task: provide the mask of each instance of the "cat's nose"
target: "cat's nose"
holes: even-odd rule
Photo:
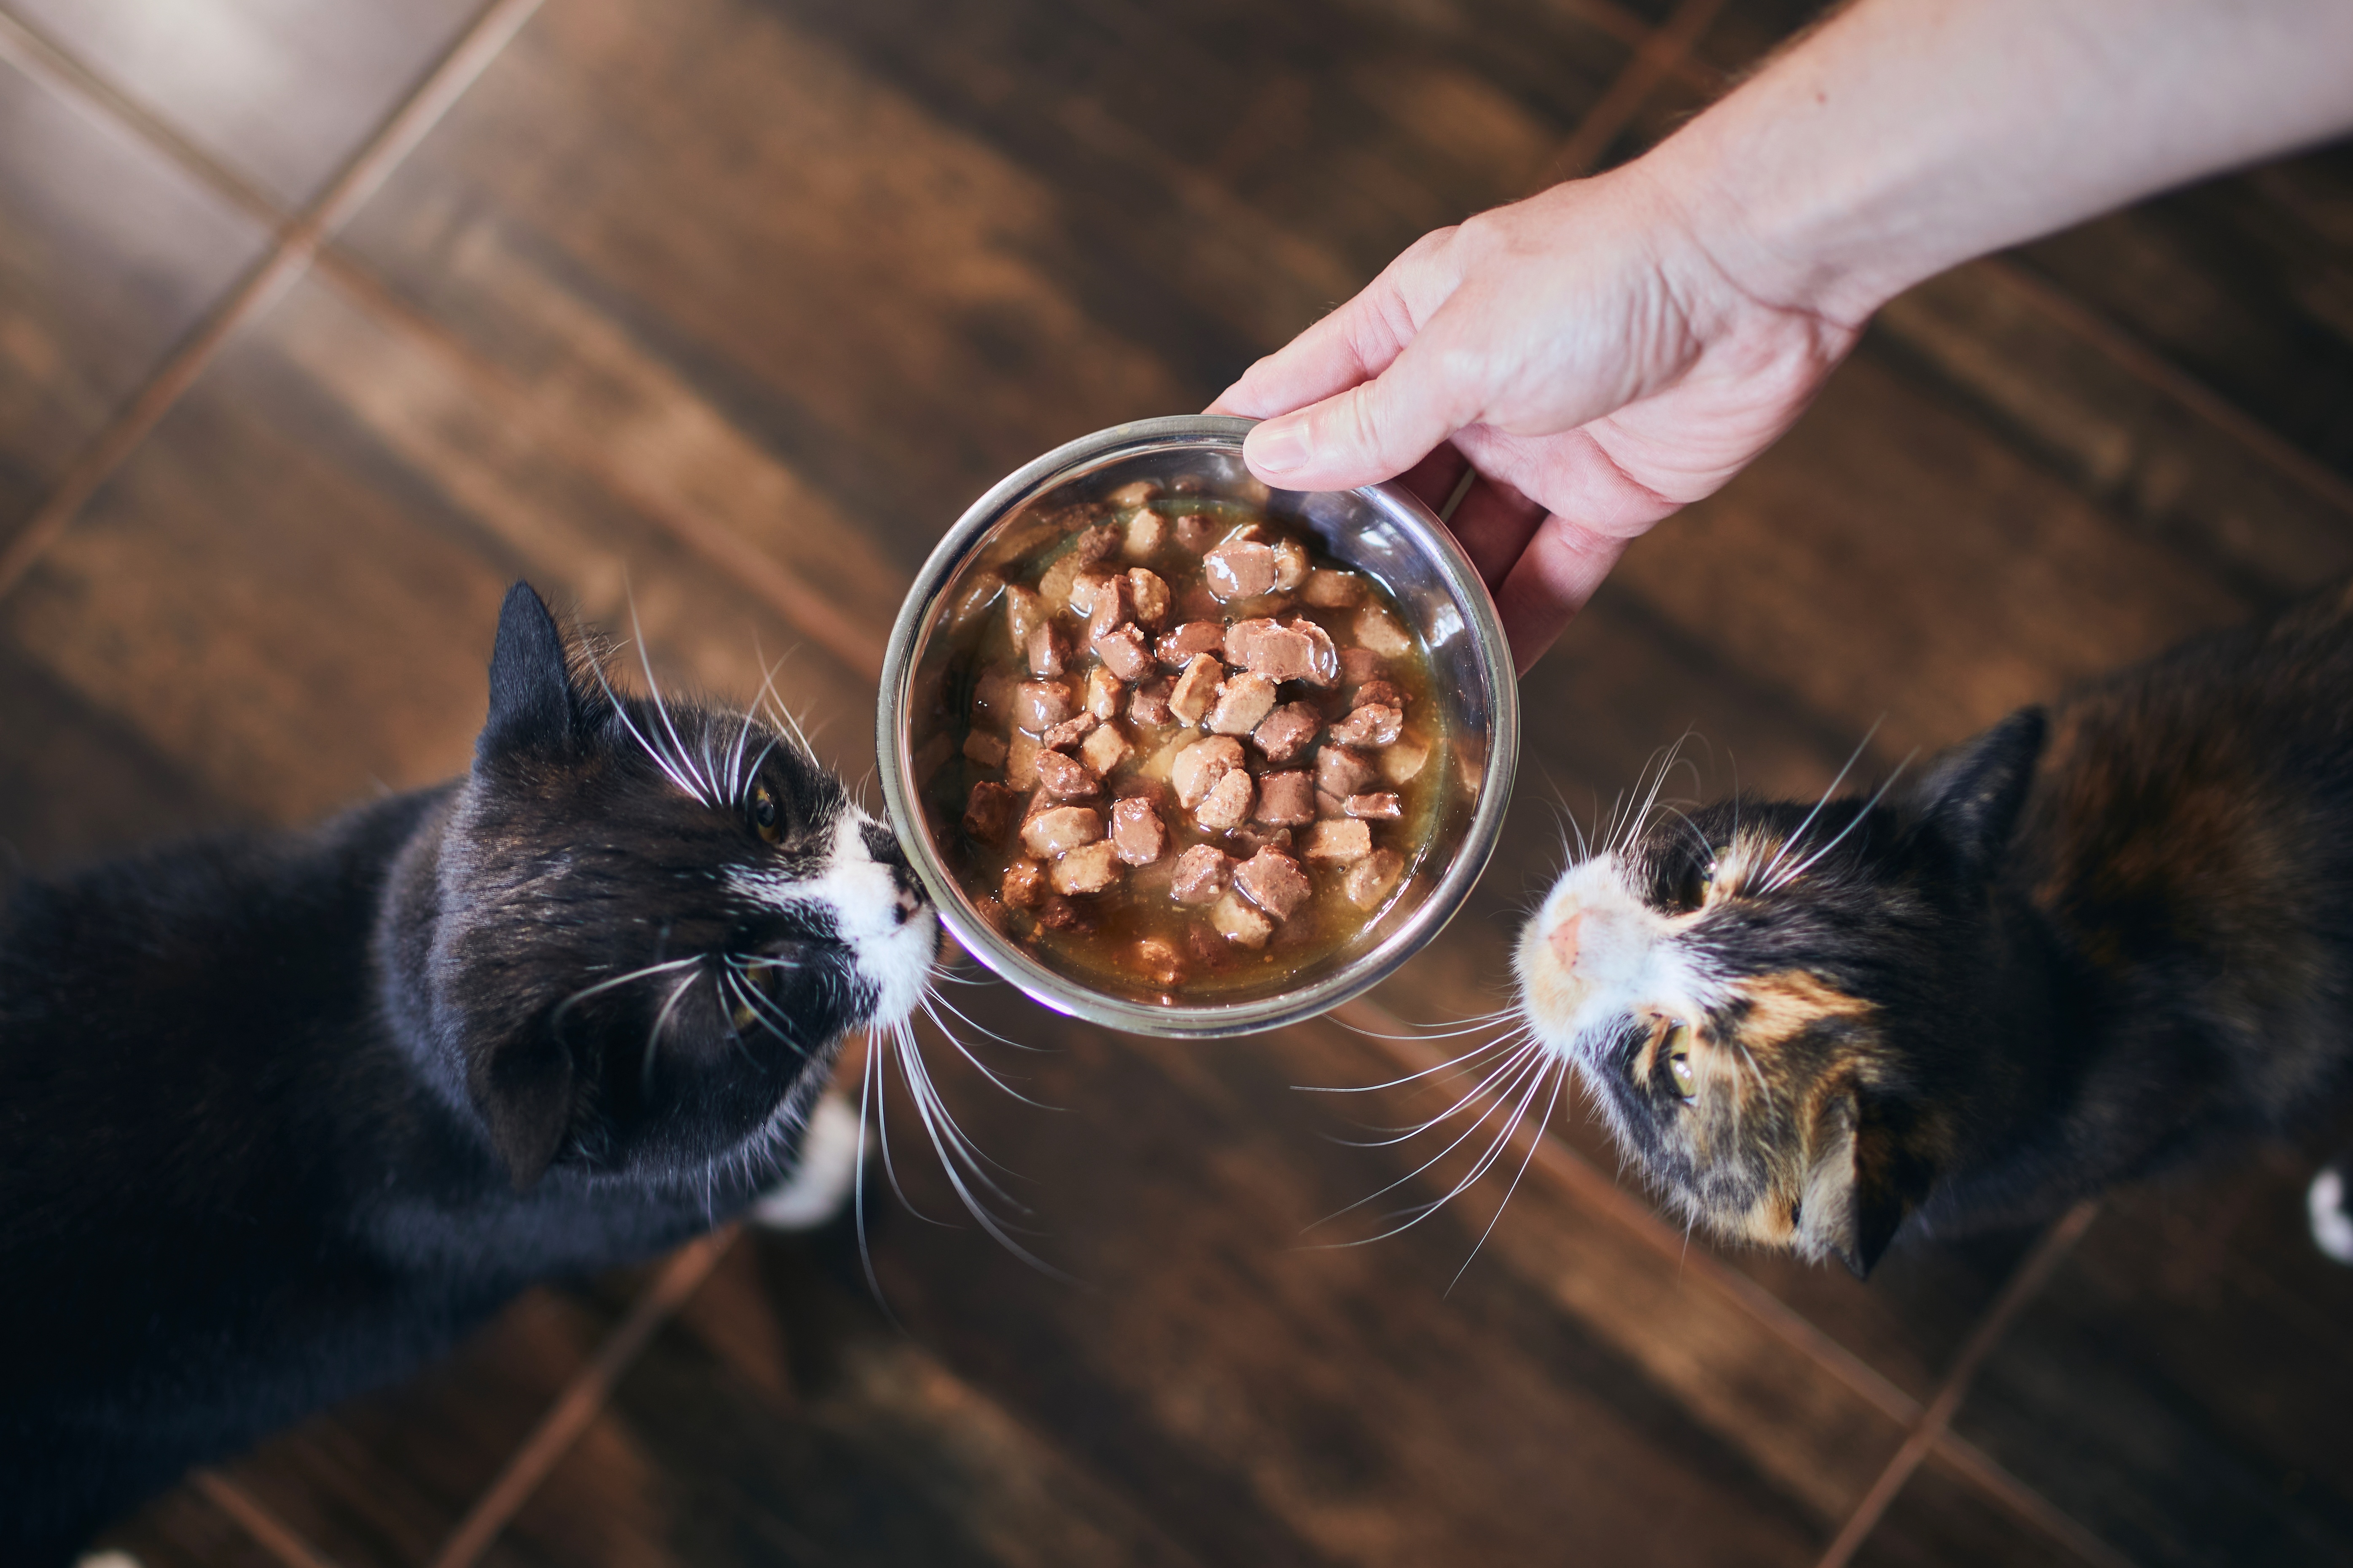
[[[1548,939],[1556,957],[1565,970],[1574,973],[1577,967],[1580,948],[1580,937],[1586,916],[1585,911],[1579,910],[1571,914],[1554,928]]]
[[[893,833],[883,824],[871,823],[862,827],[862,838],[871,858],[890,869],[896,893],[895,909],[896,923],[903,924],[924,906],[923,891]]]

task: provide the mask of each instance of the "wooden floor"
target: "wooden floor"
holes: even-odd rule
[[[1347,1018],[1210,1047],[1117,1037],[1051,1018],[994,984],[960,997],[1051,1112],[1007,1099],[940,1054],[953,1102],[1035,1206],[1033,1244],[1079,1283],[1033,1271],[974,1229],[890,1212],[872,1237],[886,1318],[846,1237],[720,1236],[638,1273],[533,1291],[446,1363],[191,1478],[109,1538],[149,1564],[534,1564],[2340,1563],[2353,1558],[2353,1277],[2308,1248],[2299,1197],[2317,1149],[2283,1150],[2115,1198],[2049,1232],[1897,1254],[1870,1284],[1688,1240],[1630,1192],[1583,1113],[1556,1120],[1484,1245],[1507,1171],[1396,1239],[1336,1212],[1412,1171],[1416,1152],[1350,1145],[1421,1102],[1296,1092],[1396,1079],[1438,1048],[1358,1031],[1485,1013],[1504,996],[1513,924],[1560,853],[1562,808],[1588,820],[1687,727],[1707,784],[1815,793],[1875,721],[1868,767],[1959,738],[2019,703],[2353,569],[2353,158],[2338,150],[2197,189],[1936,280],[1894,304],[1802,424],[1747,475],[1644,542],[1525,687],[1532,726],[1504,852],[1447,936]],[[288,822],[457,772],[467,759],[499,594],[518,574],[610,625],[633,595],[656,658],[676,678],[744,695],[765,648],[846,773],[866,775],[881,635],[914,566],[970,497],[1047,446],[1126,417],[1195,408],[1430,226],[1640,151],[1805,16],[1794,0],[0,0],[0,845],[34,868],[219,822]],[[909,1195],[945,1217],[942,1183],[916,1173]]]

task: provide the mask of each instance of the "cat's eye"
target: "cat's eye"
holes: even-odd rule
[[[1707,892],[1716,875],[1721,859],[1721,850],[1712,850],[1704,859],[1686,862],[1676,880],[1671,895],[1675,907],[1680,911],[1686,912],[1698,909],[1704,900]]]
[[[784,821],[781,806],[775,795],[765,785],[754,785],[750,800],[749,814],[753,825],[765,841],[772,845],[780,843],[783,836]]]
[[[1687,1052],[1678,1051],[1668,1057],[1668,1069],[1679,1092],[1686,1102],[1694,1101],[1696,1092],[1696,1077]]]

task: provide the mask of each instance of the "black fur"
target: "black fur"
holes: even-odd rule
[[[787,876],[818,866],[849,805],[835,779],[754,726],[740,770],[780,797],[788,830],[768,844],[734,799],[688,799],[628,728],[726,759],[744,720],[617,699],[568,670],[565,643],[535,595],[519,584],[506,601],[491,667],[490,716],[468,778],[364,807],[305,834],[217,837],[20,888],[0,921],[0,1340],[10,1347],[0,1393],[0,1563],[64,1561],[91,1531],[195,1462],[220,1456],[318,1405],[392,1378],[440,1350],[532,1281],[651,1255],[710,1226],[779,1179],[844,1030],[869,1018],[877,996],[821,905],[782,911],[733,891],[723,873],[744,865]],[[760,1027],[732,1021],[722,974],[729,961],[759,963]],[[867,853],[892,865],[902,921],[922,908],[889,835],[869,831]],[[681,956],[689,966],[581,995],[602,980]]]

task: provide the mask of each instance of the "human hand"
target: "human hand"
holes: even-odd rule
[[[1247,372],[1210,409],[1266,420],[1249,435],[1244,456],[1257,477],[1282,489],[1340,489],[1398,478],[1435,508],[1472,468],[1477,474],[1451,524],[1493,592],[1522,672],[1546,650],[1601,582],[1631,540],[1682,506],[1713,492],[1788,428],[1855,340],[1862,323],[1761,296],[1699,239],[1687,205],[1641,163],[1571,184],[1424,237],[1355,298]]]

